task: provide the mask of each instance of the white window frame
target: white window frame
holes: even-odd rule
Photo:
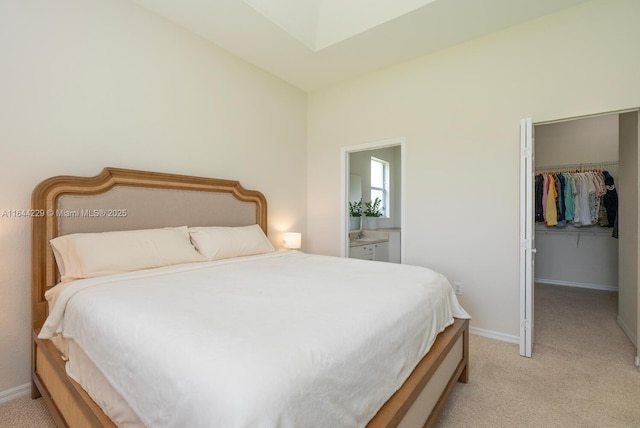
[[[382,218],[390,218],[390,188],[390,163],[382,159],[372,156],[371,158],[371,162],[377,162],[383,165],[383,186],[382,188],[371,185],[370,190],[372,191],[374,190],[381,191],[383,196],[382,198],[383,213]],[[371,195],[372,203],[374,198]]]

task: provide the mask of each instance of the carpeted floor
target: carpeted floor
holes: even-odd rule
[[[518,345],[501,342],[477,336],[470,336],[470,380],[468,384],[457,384],[439,422],[439,428],[460,427],[577,427],[640,427],[640,373],[633,365],[635,348],[617,324],[617,293],[539,284],[535,288],[534,346],[532,359],[518,357]]]
[[[640,427],[640,374],[633,365],[635,349],[616,323],[617,293],[538,284],[535,289],[536,302],[535,309],[534,351],[531,359],[519,357],[517,345],[472,335],[470,350],[470,380],[468,384],[457,384],[438,424],[438,428],[481,428],[520,427],[596,428]],[[40,428],[55,427],[41,399],[34,400],[24,397],[0,406],[0,427]]]
[[[32,400],[29,396],[25,396],[7,403],[0,405],[0,427],[5,428],[52,428],[56,426],[53,420],[46,409],[45,404],[42,398]]]

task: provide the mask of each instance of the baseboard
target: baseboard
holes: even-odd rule
[[[31,383],[26,384],[15,387],[9,389],[4,391],[0,391],[0,404],[8,402],[26,395],[29,395],[31,391]]]
[[[618,287],[616,286],[596,284],[575,282],[569,281],[553,280],[549,279],[535,278],[535,283],[536,283],[565,286],[592,289],[606,291],[618,291]]]
[[[624,323],[622,319],[618,316],[617,318],[617,322],[625,334],[636,348],[638,347],[637,338],[633,334],[630,328]]]
[[[514,336],[494,331],[484,329],[475,327],[470,327],[469,331],[472,334],[497,340],[505,342],[513,343],[518,344],[520,343],[520,336]]]

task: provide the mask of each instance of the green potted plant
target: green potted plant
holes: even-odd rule
[[[375,197],[374,201],[365,203],[365,208],[363,213],[365,217],[365,229],[374,230],[378,228],[378,218],[382,216],[382,212],[383,208],[380,206],[382,202],[379,197]]]
[[[350,230],[359,230],[361,226],[362,206],[362,201],[361,199],[357,202],[349,202],[350,226]]]

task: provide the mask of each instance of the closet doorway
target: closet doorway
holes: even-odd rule
[[[613,227],[608,227],[606,215],[595,225],[575,227],[571,224],[549,225],[542,221],[538,212],[531,241],[534,242],[535,264],[530,293],[531,304],[533,309],[535,284],[548,284],[540,287],[579,287],[572,290],[586,289],[605,290],[618,293],[618,304],[617,323],[637,349],[640,327],[640,316],[637,309],[640,296],[638,284],[638,254],[639,243],[638,224],[639,158],[638,154],[639,132],[638,110],[634,110],[534,124],[535,141],[533,174],[554,173],[566,173],[578,171],[607,170],[614,181],[619,204],[616,217],[622,218],[618,225],[618,239],[613,237]],[[529,206],[536,210],[535,192],[532,192],[533,201],[529,200]],[[531,316],[532,328],[535,322]]]
[[[543,215],[542,208],[546,201],[538,201],[535,230],[536,238],[536,268],[534,277],[536,283],[614,291],[618,290],[618,239],[613,237],[613,221],[617,214],[617,205],[610,207],[611,225],[608,217],[597,212],[594,220],[593,205],[574,206],[574,195],[564,195],[566,190],[586,196],[586,203],[590,202],[586,184],[594,183],[604,185],[604,179],[599,171],[606,171],[615,186],[619,178],[619,114],[612,114],[593,117],[535,125],[535,170],[536,180],[553,180],[554,191],[563,208],[567,207],[565,215],[558,212],[553,222]],[[602,203],[601,190],[600,186],[591,189],[599,193],[591,200],[598,203],[594,209],[605,208],[607,204]],[[618,191],[615,187],[610,191],[607,201],[614,198]],[[573,226],[581,221],[583,226]],[[585,187],[573,189],[581,184]]]

